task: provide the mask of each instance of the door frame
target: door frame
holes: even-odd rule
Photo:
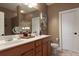
[[[1,21],[3,24],[2,23],[3,27],[2,25],[3,28],[1,29],[3,29],[1,34],[0,32],[0,36],[2,36],[2,34],[5,34],[5,22],[4,17],[5,13],[1,11],[0,10],[0,15],[2,15],[1,19],[2,18],[1,20],[3,21]]]
[[[63,42],[62,39],[63,41],[62,36],[62,14],[65,13],[71,12],[77,10],[79,10],[79,8],[75,8],[71,9],[62,11],[59,12],[59,47],[60,45],[59,49],[62,50],[63,50]]]

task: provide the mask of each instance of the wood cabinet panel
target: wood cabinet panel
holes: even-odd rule
[[[42,40],[39,40],[35,41],[35,55],[38,56],[42,56]]]
[[[19,55],[19,51],[18,48],[12,48],[7,50],[1,51],[0,52],[0,56],[18,56]]]
[[[43,56],[47,56],[48,54],[48,39],[46,38],[42,40],[42,45],[43,43],[42,47],[43,45]]]
[[[25,52],[22,54],[20,55],[23,56],[34,56],[34,50],[29,50],[31,51]]]
[[[35,40],[35,45],[36,47],[41,45],[42,44],[42,40],[37,40],[36,42]]]
[[[10,49],[5,50],[0,52],[0,55],[5,56],[20,56],[21,54],[34,48],[34,43],[32,41],[31,43],[20,45],[21,46],[14,47]]]
[[[46,44],[48,41],[47,37],[46,39],[45,37],[42,41],[43,44]]]
[[[38,51],[40,52],[36,53],[36,56],[42,56],[42,52]]]
[[[48,54],[48,48],[47,44],[43,44],[43,56],[47,56]]]
[[[36,46],[36,53],[41,52],[42,52],[42,46],[38,46],[37,48]]]
[[[42,40],[43,46],[43,56],[51,56],[52,54],[52,52],[51,43],[49,39],[51,38],[46,38]]]
[[[25,44],[19,47],[19,49],[18,49],[20,53],[21,54],[25,52],[29,52],[27,51],[34,49],[34,42],[30,42],[32,43]]]

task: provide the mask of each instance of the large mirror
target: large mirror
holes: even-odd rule
[[[45,30],[47,27],[46,28],[47,22],[46,24],[47,19],[46,16],[47,18],[46,13],[43,13],[44,11],[41,12],[39,6],[36,5],[38,4],[32,4],[28,3],[30,4],[20,3],[0,3],[0,28],[1,26],[0,31],[0,35],[12,35],[17,34],[22,32],[26,32],[26,31],[30,33],[36,33],[36,35],[41,34],[41,32],[44,32],[40,30],[44,30],[45,32]],[[42,7],[41,9],[43,9]]]

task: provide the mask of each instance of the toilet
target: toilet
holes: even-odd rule
[[[51,43],[51,45],[53,52],[51,52],[55,55],[57,55],[58,51],[58,49],[59,45],[56,43]]]
[[[55,54],[56,56],[58,51],[59,45],[58,43],[53,43],[52,41],[51,45],[53,52],[54,56]],[[58,42],[58,39],[55,41]]]
[[[55,49],[58,48],[58,44],[56,43],[51,43],[51,47]]]

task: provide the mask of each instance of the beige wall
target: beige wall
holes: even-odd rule
[[[59,4],[53,4],[49,6],[48,7],[48,34],[51,34],[52,36],[52,40],[55,41],[56,37],[59,37],[59,11],[61,11],[65,10],[79,7],[79,3],[71,3],[73,4],[69,3],[70,4],[66,3],[61,3]]]

